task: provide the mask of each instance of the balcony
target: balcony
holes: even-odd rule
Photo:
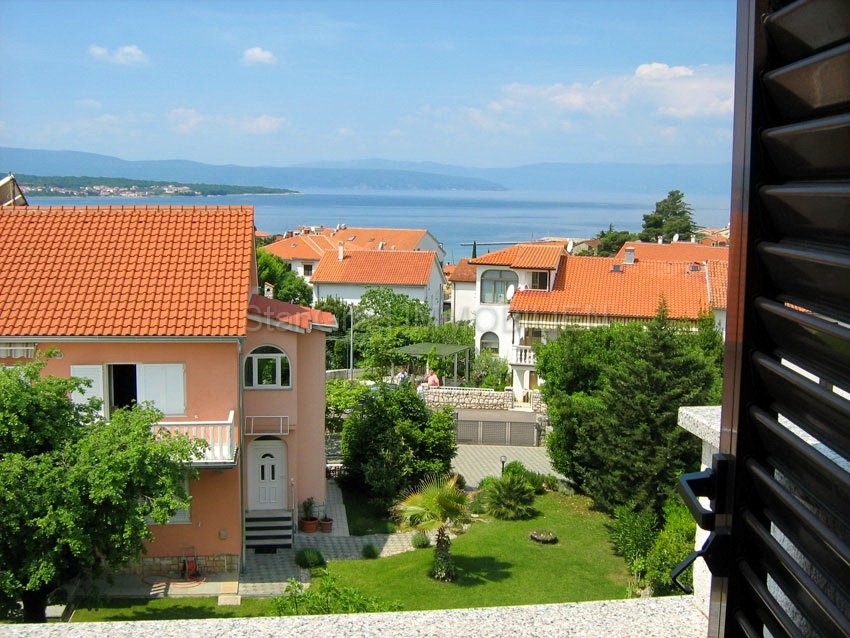
[[[154,427],[166,430],[173,435],[181,435],[206,441],[208,445],[202,458],[194,460],[192,465],[199,468],[212,467],[230,467],[235,465],[236,449],[234,434],[234,411],[230,410],[227,420],[221,421],[161,421]]]
[[[536,366],[536,356],[533,350],[532,346],[513,346],[512,350],[512,354],[510,362],[511,365],[529,366],[531,367]]]
[[[290,421],[289,416],[245,416],[245,435],[288,435],[290,432]]]

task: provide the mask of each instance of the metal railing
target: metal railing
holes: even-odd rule
[[[201,465],[234,461],[235,455],[234,428],[234,411],[230,410],[227,420],[221,421],[164,421],[157,423],[155,427],[164,429],[174,435],[181,435],[206,441],[208,445],[203,457],[195,460],[194,465]]]
[[[269,434],[286,435],[290,433],[290,421],[289,416],[245,416],[245,435],[265,435]]]

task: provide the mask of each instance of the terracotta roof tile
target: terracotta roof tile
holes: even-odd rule
[[[84,207],[32,207],[5,208],[0,211],[0,235],[5,239],[0,254],[0,336],[228,336],[246,333],[246,307],[253,268],[253,207],[170,207],[166,206]]]
[[[452,282],[470,282],[474,283],[476,280],[476,270],[475,266],[471,264],[469,259],[465,258],[461,258],[453,269],[450,276],[447,278]]]
[[[563,257],[552,291],[517,291],[511,302],[511,312],[584,316],[593,315],[621,317],[648,318],[655,315],[661,296],[665,298],[671,318],[694,319],[710,309],[705,266],[691,262],[672,262],[643,260],[631,265],[623,265],[621,259],[598,257],[570,256]]]
[[[673,261],[679,261],[700,262],[708,260],[728,260],[729,247],[706,246],[697,243],[685,242],[680,242],[661,244],[649,242],[629,242],[623,245],[614,257],[622,262],[624,260],[626,248],[634,248],[636,260]]]
[[[338,254],[329,252],[325,253],[314,270],[311,279],[311,283],[349,283],[370,285],[406,285],[423,286],[427,284],[430,278],[432,269],[436,261],[436,253],[432,251],[404,251],[363,250],[345,253],[342,262],[338,258]]]
[[[711,306],[718,308],[727,308],[727,297],[729,273],[728,272],[728,260],[713,260],[707,262],[709,281],[710,282]]]
[[[507,248],[491,252],[471,260],[470,263],[474,265],[500,265],[518,269],[533,269],[552,270],[556,268],[560,258],[565,252],[564,244],[557,242],[535,242],[516,244]]]
[[[346,252],[357,250],[412,251],[420,248],[420,243],[427,233],[426,229],[404,229],[348,227],[338,229],[323,227],[303,227],[297,230],[300,234],[279,240],[264,247],[270,252],[286,260],[318,260],[324,252],[332,251],[336,252],[341,241]]]
[[[296,327],[309,332],[315,327],[320,328],[337,329],[337,322],[335,317],[332,313],[265,297],[260,295],[252,295],[250,301],[248,310],[249,314],[265,317]]]

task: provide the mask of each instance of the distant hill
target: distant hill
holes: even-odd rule
[[[15,173],[16,180],[26,195],[67,197],[106,196],[138,196],[143,197],[166,196],[213,196],[243,194],[294,194],[298,192],[286,189],[251,186],[239,186],[215,184],[185,184],[177,182],[144,180],[135,180],[124,178],[61,176],[36,176],[20,173]]]
[[[0,171],[47,175],[118,177],[132,179],[257,186],[303,190],[321,189],[404,190],[480,190],[489,191],[510,190],[548,192],[652,194],[662,196],[674,188],[687,194],[722,195],[730,192],[731,165],[722,164],[543,163],[501,168],[479,168],[424,162],[404,162],[375,159],[344,162],[324,162],[287,167],[252,167],[229,165],[214,165],[182,160],[130,161],[109,156],[72,151],[49,151],[0,147]]]
[[[250,167],[230,165],[215,165],[179,160],[129,161],[110,156],[74,151],[50,151],[0,147],[0,172],[26,173],[32,175],[113,177],[141,180],[173,181],[185,183],[228,184],[243,186],[260,186],[301,190],[311,189],[444,190],[478,190],[493,191],[506,190],[500,184],[479,178],[438,174],[406,170],[388,169],[273,167]]]

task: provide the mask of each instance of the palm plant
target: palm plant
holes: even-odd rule
[[[458,475],[432,475],[425,478],[417,488],[410,490],[404,498],[393,507],[393,512],[402,529],[412,529],[424,531],[436,530],[435,554],[431,575],[435,579],[449,582],[455,580],[457,575],[450,553],[450,541],[447,527],[467,521],[469,517],[466,493],[457,487]]]

